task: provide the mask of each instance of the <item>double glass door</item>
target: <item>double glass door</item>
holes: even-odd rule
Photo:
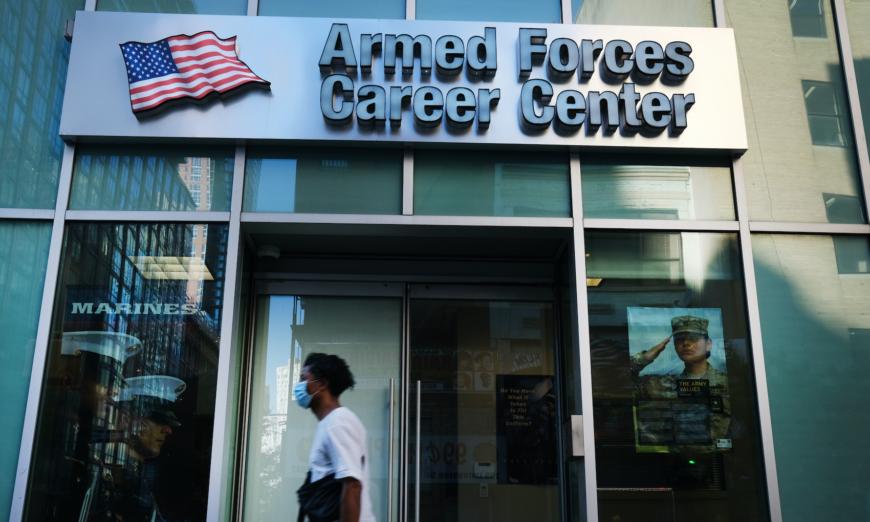
[[[333,353],[347,360],[357,385],[343,394],[340,401],[358,415],[368,430],[369,494],[377,520],[382,522],[539,521],[559,520],[560,504],[555,333],[552,301],[548,289],[509,287],[459,287],[444,285],[270,283],[261,289],[256,301],[246,400],[246,423],[241,470],[244,476],[239,514],[246,520],[286,520],[297,515],[296,490],[304,481],[316,418],[296,404],[291,394],[308,353]]]

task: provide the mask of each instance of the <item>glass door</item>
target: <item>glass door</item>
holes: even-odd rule
[[[560,519],[556,366],[553,308],[550,292],[537,290],[466,288],[411,286],[409,305],[408,453],[409,471],[406,493],[410,509],[406,520],[418,522],[555,521]]]
[[[357,414],[367,429],[371,467],[369,471],[370,497],[378,521],[397,520],[398,446],[402,319],[402,286],[302,284],[273,284],[257,297],[248,400],[248,424],[244,465],[244,498],[241,511],[244,520],[271,521],[295,520],[298,509],[295,491],[303,483],[308,467],[308,457],[317,421],[310,411],[300,408],[293,399],[292,388],[298,381],[303,362],[309,353],[318,352],[338,355],[347,361],[355,378],[356,386],[341,396],[341,402]]]
[[[465,522],[556,521],[560,519],[559,419],[556,345],[552,293],[549,288],[492,287],[476,286],[306,283],[271,284],[257,296],[248,386],[242,515],[245,520],[284,520],[297,516],[296,490],[303,482],[317,419],[294,403],[291,391],[306,356],[313,352],[332,353],[346,359],[356,379],[357,385],[340,399],[360,417],[367,429],[371,462],[369,493],[378,522]]]

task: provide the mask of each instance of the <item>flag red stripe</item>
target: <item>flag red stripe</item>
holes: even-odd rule
[[[179,73],[186,73],[198,69],[209,69],[221,65],[227,67],[232,66],[244,70],[249,70],[249,68],[238,60],[232,59],[226,59],[222,60],[215,60],[204,63],[197,63],[187,64],[184,66],[178,66],[177,68]]]
[[[233,58],[227,57],[226,55],[216,51],[205,53],[198,55],[193,56],[177,57],[173,57],[177,67],[186,62],[195,61],[203,61],[209,58],[217,57],[221,57],[228,60],[238,60]]]
[[[234,51],[235,47],[234,43],[229,44],[225,44],[218,40],[205,40],[197,43],[191,44],[170,43],[169,47],[171,51],[185,51],[194,50],[213,45],[218,47],[227,51]]]
[[[181,78],[172,78],[129,89],[131,96],[139,93],[144,92],[163,86],[178,83],[188,83],[201,78],[211,78],[229,72],[236,70],[242,73],[247,73],[255,76],[250,69],[233,65],[229,65],[213,71],[194,74]]]
[[[193,99],[201,99],[213,92],[223,92],[218,89],[208,88],[200,94],[195,96],[182,92],[173,93],[173,95],[154,103],[145,106],[141,106],[133,109],[134,112],[139,112],[152,109],[163,103],[171,100],[185,97],[189,97]],[[232,89],[248,83],[261,81],[262,80],[245,79],[232,86]]]
[[[184,86],[180,86],[169,88],[165,88],[146,97],[133,100],[133,103],[138,105],[158,98],[168,93],[179,92],[190,93],[194,93],[202,89],[207,86],[217,90],[224,85],[240,78],[247,78],[253,81],[263,81],[249,73],[241,73],[222,79],[217,82],[198,85],[192,87]]]

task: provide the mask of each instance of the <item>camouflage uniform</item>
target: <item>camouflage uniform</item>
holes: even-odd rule
[[[650,375],[640,376],[640,372],[653,361],[645,361],[642,352],[631,356],[631,372],[635,385],[635,419],[637,431],[637,442],[639,446],[667,446],[672,449],[713,450],[730,448],[730,426],[731,410],[727,375],[707,364],[707,371],[702,375],[689,375],[685,373],[669,375]],[[673,334],[690,333],[707,335],[707,319],[690,316],[672,318]]]

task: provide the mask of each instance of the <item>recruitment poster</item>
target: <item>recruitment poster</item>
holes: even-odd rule
[[[630,370],[634,385],[634,416],[636,448],[638,452],[677,452],[684,450],[707,452],[724,451],[731,448],[730,423],[730,398],[728,388],[728,375],[721,309],[715,308],[673,308],[627,307],[629,342]]]
[[[555,448],[555,398],[552,376],[516,375],[498,375],[496,379],[496,397],[498,436],[497,448],[498,458],[498,482],[504,484],[529,484],[538,485],[555,484],[557,480]]]

